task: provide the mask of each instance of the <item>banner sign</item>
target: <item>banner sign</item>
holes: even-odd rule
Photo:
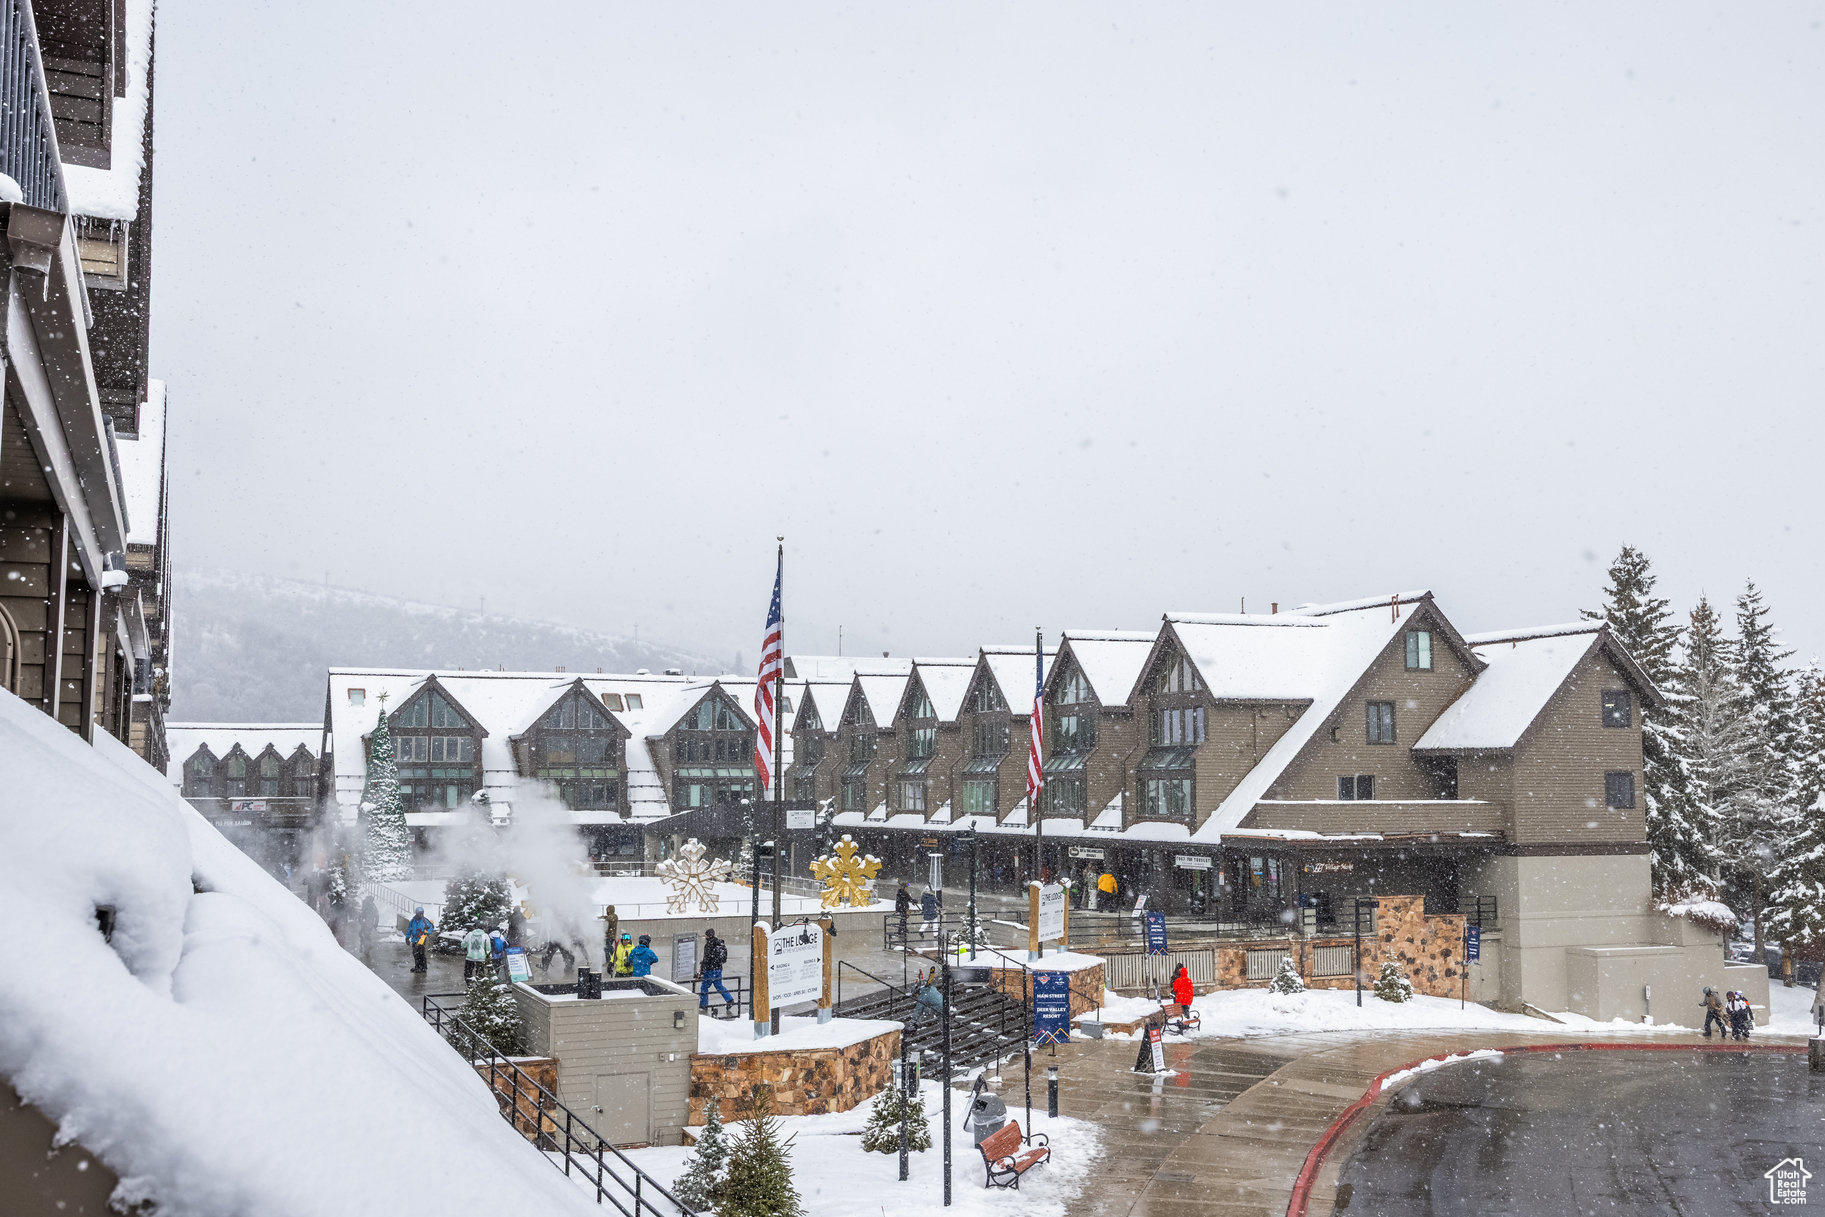
[[[1033,977],[1033,1017],[1034,1039],[1035,1044],[1068,1043],[1070,1038],[1070,974],[1063,972],[1034,972]]]
[[[808,808],[787,808],[786,813],[786,828],[790,831],[814,830],[816,814],[814,809]]]
[[[688,985],[692,983],[696,974],[698,957],[698,937],[695,932],[677,934],[674,938],[672,950],[671,980],[675,983]]]
[[[1102,860],[1106,857],[1104,848],[1082,846],[1071,846],[1068,850],[1069,857],[1091,860]]]
[[[1465,955],[1468,962],[1478,962],[1480,958],[1480,939],[1481,927],[1476,925],[1466,926],[1465,945]]]
[[[1045,885],[1040,889],[1038,906],[1039,910],[1037,926],[1038,938],[1042,943],[1056,941],[1063,937],[1065,917],[1065,892],[1060,884]]]
[[[1151,1051],[1153,1070],[1157,1073],[1164,1072],[1166,1067],[1163,1052],[1162,1029],[1157,1025],[1149,1025],[1148,1030],[1148,1044]]]
[[[1165,913],[1157,911],[1145,912],[1145,927],[1146,951],[1148,955],[1164,955],[1168,953]]]
[[[1210,870],[1213,866],[1213,859],[1207,855],[1175,855],[1175,867],[1180,869],[1197,870]]]
[[[528,962],[522,947],[508,947],[505,957],[509,983],[531,983],[531,976]]]
[[[821,997],[823,989],[823,930],[815,922],[800,925],[782,926],[771,934],[768,940],[767,980],[769,1008],[774,1009]]]

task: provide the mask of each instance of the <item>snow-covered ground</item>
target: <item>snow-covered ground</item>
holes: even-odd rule
[[[719,1055],[758,1052],[837,1048],[846,1047],[900,1028],[899,1021],[839,1018],[820,1025],[814,1017],[784,1016],[779,1034],[755,1040],[752,1023],[746,1018],[727,1020],[704,1018],[699,1019],[699,1053]]]
[[[1776,978],[1770,983],[1771,1016],[1760,1030],[1768,1033],[1810,1037],[1818,1033],[1809,1010],[1815,995],[1813,988],[1797,985],[1789,990]]]
[[[942,1094],[940,1085],[928,1081],[921,1089],[932,1137],[931,1150],[910,1155],[909,1180],[898,1180],[898,1155],[864,1152],[859,1139],[875,1099],[845,1113],[781,1118],[782,1134],[795,1137],[791,1151],[795,1181],[808,1217],[1018,1217],[1063,1217],[1083,1191],[1099,1151],[1099,1127],[1067,1116],[1051,1120],[1036,1112],[1034,1131],[1049,1136],[1055,1159],[1026,1173],[1018,1191],[984,1188],[983,1160],[960,1123],[969,1101],[968,1091],[952,1092],[953,1204],[942,1207]],[[691,1150],[687,1147],[659,1147],[628,1151],[628,1157],[667,1184],[683,1173]],[[1024,1114],[1009,1095],[1004,1095],[1015,1119]],[[728,1121],[731,1138],[739,1135],[740,1123]]]
[[[483,1082],[404,1001],[335,942],[321,921],[182,801],[163,776],[103,733],[94,747],[9,693],[0,692],[0,920],[30,951],[0,972],[0,1077],[121,1177],[120,1199],[155,1201],[159,1211],[195,1217],[337,1217],[357,1213],[492,1217],[505,1213],[565,1214],[598,1211],[502,1119]],[[114,911],[112,942],[98,932],[97,909]]]

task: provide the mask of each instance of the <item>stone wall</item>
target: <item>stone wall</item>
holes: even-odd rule
[[[548,1095],[557,1096],[558,1090],[559,1062],[551,1057],[514,1058],[514,1062],[530,1079],[498,1065],[491,1069],[487,1063],[476,1064],[477,1072],[493,1089],[503,1115],[530,1141],[543,1133],[548,1135],[562,1128],[561,1122],[554,1122],[545,1112],[545,1102],[532,1086],[542,1087]]]
[[[847,1047],[745,1052],[726,1055],[695,1055],[690,1059],[689,1124],[702,1125],[709,1101],[716,1099],[724,1120],[739,1119],[754,1086],[769,1088],[777,1115],[807,1115],[850,1110],[888,1086],[900,1049],[900,1031],[892,1030]]]
[[[1100,1008],[1105,984],[1105,966],[1098,962],[1092,967],[1071,971],[1070,1015],[1074,1018],[1087,1013],[1093,1013]],[[991,970],[991,984],[1018,1004],[1031,999],[1030,985],[1022,968]],[[1046,971],[1043,959],[1034,961],[1034,971]]]

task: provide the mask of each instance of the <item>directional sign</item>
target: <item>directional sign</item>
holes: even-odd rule
[[[1480,941],[1481,927],[1476,925],[1466,926],[1465,943],[1465,957],[1468,962],[1478,962],[1480,958]]]
[[[1041,943],[1056,941],[1063,937],[1065,918],[1065,895],[1062,885],[1053,884],[1044,886],[1039,890],[1038,936]]]
[[[1168,953],[1165,913],[1157,911],[1150,911],[1145,914],[1146,949],[1147,955],[1164,955]]]
[[[823,948],[821,927],[814,923],[781,927],[769,937],[767,967],[767,994],[770,1008],[776,1009],[822,996]]]
[[[1035,1044],[1068,1043],[1070,1036],[1070,974],[1065,972],[1034,972],[1033,977],[1033,1035]]]

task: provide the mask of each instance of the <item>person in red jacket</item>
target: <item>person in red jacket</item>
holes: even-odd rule
[[[1185,966],[1181,964],[1171,980],[1171,988],[1175,1001],[1182,1006],[1189,1008],[1193,999],[1193,985]]]

